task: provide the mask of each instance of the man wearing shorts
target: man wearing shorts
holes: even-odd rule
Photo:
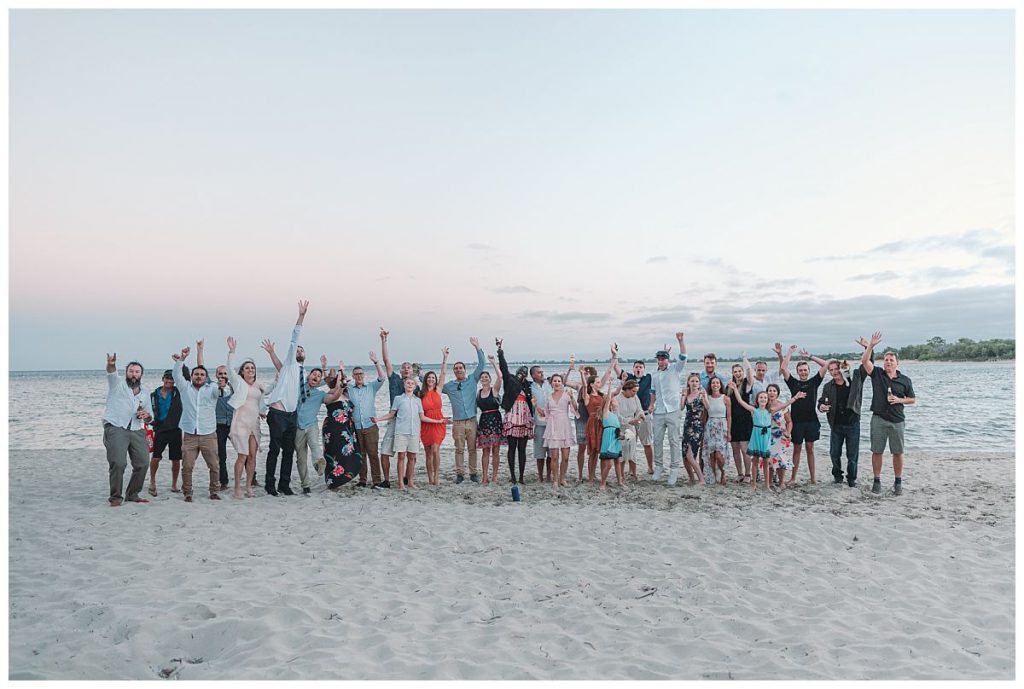
[[[164,372],[161,387],[155,389],[151,395],[151,403],[154,414],[153,424],[154,442],[152,457],[150,464],[150,474],[149,495],[157,497],[156,476],[165,449],[171,462],[172,472],[172,482],[171,491],[175,493],[179,492],[178,485],[182,456],[182,432],[179,427],[182,409],[179,391],[175,388],[173,372],[169,369]]]
[[[789,388],[791,396],[803,391],[806,396],[793,403],[790,410],[793,426],[792,434],[793,452],[793,464],[789,483],[794,484],[799,466],[802,447],[806,446],[808,467],[811,483],[816,483],[814,444],[820,437],[820,423],[815,408],[818,388],[826,371],[826,363],[823,359],[815,357],[805,350],[799,354],[810,359],[819,365],[819,370],[813,377],[809,376],[809,364],[802,361],[796,365],[797,376],[793,377],[788,370],[789,361],[796,347],[791,345],[789,352],[781,363],[779,372]]]
[[[883,366],[879,368],[873,364],[873,349],[881,340],[881,332],[875,332],[868,343],[862,338],[858,341],[865,349],[861,362],[867,376],[871,378],[873,396],[871,406],[872,416],[870,434],[873,476],[872,494],[881,494],[881,473],[883,456],[887,443],[892,457],[893,468],[895,477],[893,491],[897,496],[902,494],[902,480],[905,420],[904,407],[915,403],[916,399],[911,379],[898,370],[898,355],[894,352],[886,352],[883,356]]]
[[[380,333],[382,355],[389,388],[389,407],[394,404],[394,399],[404,393],[403,380],[413,376],[413,368],[411,362],[402,362],[398,374],[394,371],[389,354],[387,342],[390,332],[381,328]],[[395,433],[396,423],[391,421],[385,430],[384,437],[381,444],[380,453],[383,480],[381,484],[381,488],[390,488],[390,458],[395,455]],[[399,487],[402,486],[402,477],[399,477]],[[419,395],[419,385],[414,391]]]
[[[644,413],[642,422],[634,427],[637,439],[643,447],[647,462],[647,471],[649,475],[654,473],[653,450],[653,431],[652,424],[653,406],[651,400],[652,378],[645,370],[645,364],[641,359],[633,362],[633,372],[626,374],[626,382],[633,381],[637,383],[636,395]],[[635,464],[631,463],[632,478],[636,478],[635,471]],[[615,374],[620,376],[620,371],[616,362]]]

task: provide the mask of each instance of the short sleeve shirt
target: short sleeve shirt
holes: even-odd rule
[[[407,395],[403,393],[393,400],[391,409],[397,411],[395,422],[395,434],[402,434],[419,436],[421,422],[420,415],[423,411],[422,403],[419,397],[415,395]]]
[[[872,388],[872,396],[871,411],[877,416],[893,423],[905,422],[904,405],[900,404],[889,404],[887,396],[890,388],[895,396],[900,397],[916,398],[912,385],[911,379],[897,370],[895,378],[890,378],[885,372],[882,366],[876,365],[871,372]]]
[[[793,403],[791,407],[791,418],[794,423],[805,423],[819,420],[815,409],[818,389],[822,381],[821,373],[816,373],[805,381],[801,381],[796,375],[790,375],[786,382],[791,394],[794,395],[799,392],[804,392],[806,397]]]

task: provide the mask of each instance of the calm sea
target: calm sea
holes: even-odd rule
[[[907,409],[907,441],[909,454],[915,450],[1010,451],[1014,449],[1015,408],[1014,381],[1014,362],[994,363],[906,363],[900,370],[912,378],[919,403]],[[101,419],[105,404],[106,390],[105,373],[101,370],[88,371],[14,372],[10,373],[9,414],[9,447],[13,449],[85,449],[102,447]],[[150,390],[159,385],[161,371],[148,372],[143,386]],[[377,396],[378,411],[383,414],[389,406],[386,384]],[[864,422],[868,419],[871,390],[867,385],[864,396]],[[545,364],[546,374],[566,370],[568,364]],[[260,369],[259,380],[272,380],[274,370]],[[822,443],[827,442],[827,424],[822,415],[823,431]],[[862,442],[866,452],[867,424],[862,429]],[[447,397],[443,396],[446,413],[450,413]],[[701,364],[688,364],[688,370],[696,370]],[[425,366],[424,370],[437,370],[439,366]],[[728,371],[728,364],[720,364],[722,370]],[[449,433],[444,444],[452,443]]]

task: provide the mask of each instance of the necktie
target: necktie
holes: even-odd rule
[[[299,377],[301,396],[301,403],[304,403],[308,397],[308,389],[306,381],[304,374],[304,367],[300,365],[299,373]]]

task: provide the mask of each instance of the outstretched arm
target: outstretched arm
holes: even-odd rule
[[[261,344],[261,348],[265,350],[269,355],[273,364],[278,372],[280,372],[283,366],[283,362],[277,357],[273,342],[265,338]]]
[[[196,341],[197,349],[197,364],[205,368],[204,353],[204,339],[200,339]]]
[[[500,393],[503,377],[497,364],[496,358],[492,355],[488,355],[487,357],[491,365],[494,372],[494,383],[492,386],[496,394]]]
[[[449,346],[442,347],[442,360],[440,373],[437,384],[438,392],[443,386],[445,381],[447,369],[447,363],[449,356]]]
[[[381,327],[380,332],[381,348],[383,361],[386,374],[389,379],[394,370],[389,355],[387,340],[390,332]]]
[[[818,374],[823,378],[827,370],[827,362],[821,358],[813,355],[807,350],[801,350],[800,355],[809,359],[820,366]]]
[[[779,372],[784,380],[788,381],[790,377],[789,366],[793,354],[798,349],[797,345],[793,344],[789,349],[785,356],[781,359]]]
[[[111,374],[116,373],[116,353],[111,354],[107,354],[106,365],[106,373]]]
[[[495,343],[496,343],[499,366],[501,375],[507,378],[512,376],[508,368],[507,362],[504,355],[503,348],[503,338],[496,338]]]
[[[381,365],[375,352],[369,351],[369,357],[370,361],[374,364],[378,380],[384,379],[385,375]]]
[[[730,382],[728,386],[735,394],[731,397],[743,407],[749,411],[753,412],[755,408],[744,400],[742,395],[734,382]]]
[[[477,365],[473,372],[469,377],[473,379],[475,382],[479,382],[480,375],[485,371],[486,365],[484,352],[480,346],[478,338],[471,336],[470,341],[471,345],[475,348],[477,359]]]
[[[858,344],[865,348],[862,357],[861,362],[866,374],[870,376],[874,370],[873,357],[873,349],[881,342],[882,338],[880,331],[876,331],[871,337],[870,341],[865,341],[863,337],[858,340]]]

